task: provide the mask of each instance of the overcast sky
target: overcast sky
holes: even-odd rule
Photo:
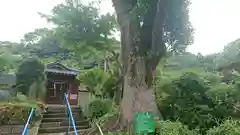
[[[240,4],[240,0],[191,0],[192,4],[190,8],[190,18],[192,23],[196,30],[195,35],[195,43],[187,49],[194,53],[199,52],[203,54],[208,54],[221,51],[226,44],[240,37],[240,16],[239,18],[240,10],[239,6]],[[24,33],[32,31],[36,28],[46,27],[49,25],[36,13],[41,12],[46,13],[50,13],[53,6],[63,1],[64,0],[0,0],[0,40],[18,41],[23,37]],[[105,2],[101,6],[101,11],[104,12],[113,11],[110,2]]]

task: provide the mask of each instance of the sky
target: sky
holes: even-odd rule
[[[240,0],[191,0],[192,4],[190,7],[190,20],[192,24],[195,29],[195,35],[194,33],[195,40],[194,44],[187,48],[189,52],[196,53],[200,52],[205,55],[222,51],[222,50],[226,44],[239,38],[240,38],[240,16],[239,18],[240,10],[239,6],[240,4]],[[22,38],[25,33],[32,31],[37,28],[48,27],[49,25],[45,20],[38,15],[38,12],[46,13],[50,13],[52,8],[57,4],[61,3],[64,0],[0,0],[0,41],[14,41],[18,42]],[[113,10],[111,2],[105,1],[100,7],[102,13],[113,12]]]

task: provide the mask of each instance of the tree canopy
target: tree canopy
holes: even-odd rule
[[[45,18],[56,26],[54,30],[54,34],[55,38],[59,41],[61,45],[68,48],[73,54],[76,58],[83,60],[87,59],[91,59],[90,57],[96,61],[100,61],[104,59],[104,52],[110,49],[115,49],[111,46],[116,46],[115,48],[119,48],[119,47],[115,45],[119,42],[112,37],[116,29],[116,23],[114,15],[109,14],[103,15],[99,15],[99,10],[95,7],[89,5],[85,5],[72,0],[69,0],[64,3],[56,6],[52,9],[52,14],[50,15],[41,14],[41,16]]]

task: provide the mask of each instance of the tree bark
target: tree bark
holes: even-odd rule
[[[121,43],[123,67],[124,81],[123,96],[121,104],[122,118],[122,125],[131,128],[133,117],[135,113],[142,112],[152,112],[157,117],[162,118],[157,106],[155,96],[155,94],[152,83],[153,85],[155,71],[159,61],[165,54],[166,49],[165,45],[163,41],[164,7],[164,2],[167,0],[151,0],[150,5],[149,11],[147,12],[142,26],[140,25],[140,21],[138,16],[131,15],[130,9],[133,8],[136,3],[136,0],[112,0],[116,11],[117,15],[118,22],[120,26],[121,36]]]

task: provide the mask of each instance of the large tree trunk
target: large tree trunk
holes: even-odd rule
[[[156,67],[159,61],[165,53],[166,49],[165,45],[163,41],[163,24],[164,4],[165,0],[151,0],[151,7],[147,12],[142,25],[137,14],[136,16],[132,15],[130,10],[134,5],[134,0],[130,0],[126,1],[122,0],[112,0],[116,11],[121,32],[121,40],[123,67],[124,80],[123,97],[121,104],[122,118],[122,125],[127,126],[132,125],[132,122],[134,114],[140,112],[150,112],[154,113],[156,117],[161,117],[161,115],[156,104],[155,93],[152,85]]]
[[[162,118],[157,106],[155,97],[155,93],[153,87],[148,87],[145,82],[138,84],[131,85],[132,81],[133,80],[129,80],[129,76],[127,75],[125,75],[124,80],[124,86],[123,97],[121,105],[122,111],[122,121],[124,125],[127,124],[127,125],[131,124],[135,113],[142,112],[153,112],[156,117],[158,117]]]

